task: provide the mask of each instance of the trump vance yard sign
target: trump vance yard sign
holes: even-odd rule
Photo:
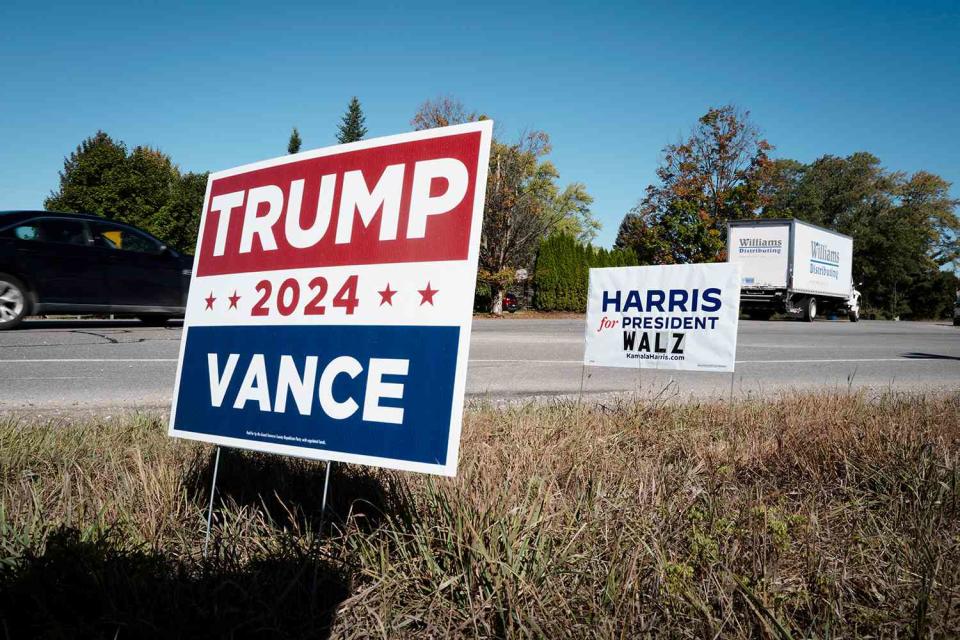
[[[314,150],[211,174],[207,188],[185,321],[169,432],[172,436],[283,454],[448,475],[456,471],[492,121],[485,121]]]

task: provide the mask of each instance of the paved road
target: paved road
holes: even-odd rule
[[[772,394],[792,389],[867,387],[936,391],[960,389],[960,330],[945,323],[833,322],[741,322],[735,390],[739,395]],[[126,406],[162,406],[170,403],[181,331],[179,327],[147,328],[134,321],[37,321],[27,321],[19,331],[0,332],[0,409]],[[581,381],[583,325],[581,320],[475,320],[468,380],[468,394],[473,397],[505,399],[578,393]],[[730,387],[730,374],[640,371],[588,368],[583,390],[588,394],[624,392],[678,396],[726,396]]]

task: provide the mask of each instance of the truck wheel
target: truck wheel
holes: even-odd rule
[[[804,320],[807,322],[812,322],[816,319],[817,315],[817,303],[816,298],[811,296],[806,299],[805,303],[804,316]]]
[[[12,329],[21,323],[28,311],[28,303],[26,288],[20,280],[4,273],[0,273],[0,330]]]
[[[855,309],[857,310],[850,310],[848,313],[849,320],[852,322],[858,322],[860,318],[859,313],[859,309]]]

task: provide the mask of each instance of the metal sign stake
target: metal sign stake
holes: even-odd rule
[[[216,450],[215,463],[211,487],[206,524],[206,530],[203,554],[204,559],[208,557],[208,550],[211,532],[212,516],[218,471],[221,447],[217,445]]]
[[[329,482],[330,478],[330,474],[332,462],[328,460],[326,466],[324,486],[322,498],[321,513],[321,519],[325,516],[327,500]]]
[[[585,370],[586,366],[585,363],[582,363],[581,379],[580,384],[577,404],[579,405],[581,404],[584,386],[585,376]]]

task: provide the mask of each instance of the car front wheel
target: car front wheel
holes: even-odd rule
[[[0,330],[6,330],[11,329],[19,325],[27,314],[27,299],[25,286],[18,279],[0,272]]]

